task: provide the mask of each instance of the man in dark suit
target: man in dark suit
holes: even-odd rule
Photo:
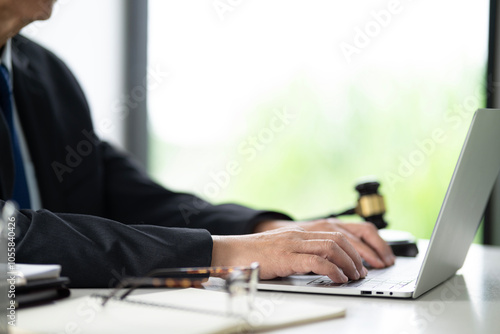
[[[0,49],[2,76],[0,127],[0,209],[8,199],[15,199],[21,206],[16,219],[16,263],[58,263],[62,265],[62,275],[69,276],[74,287],[106,287],[114,284],[123,275],[143,275],[154,268],[221,265],[245,265],[257,260],[261,265],[261,279],[312,271],[329,277],[338,282],[364,277],[366,273],[360,255],[374,267],[383,267],[393,264],[394,256],[371,223],[343,224],[335,220],[322,220],[307,222],[292,222],[288,216],[280,213],[254,210],[234,204],[213,205],[189,194],[172,192],[153,182],[144,171],[128,157],[97,137],[94,133],[87,101],[72,73],[56,56],[40,46],[16,33],[31,21],[50,18],[53,0],[0,0]]]

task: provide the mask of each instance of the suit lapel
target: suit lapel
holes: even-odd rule
[[[56,149],[61,141],[61,137],[52,124],[58,124],[53,113],[45,86],[39,81],[39,76],[34,74],[30,68],[28,55],[23,54],[14,37],[12,45],[12,58],[14,85],[14,95],[19,116],[32,160],[35,166],[37,181],[39,188],[43,207],[56,211],[62,211],[64,202],[62,186],[57,180],[50,164],[54,161],[61,161],[63,158],[60,151]]]
[[[0,199],[7,199],[11,197],[13,189],[14,173],[14,167],[13,154],[11,145],[11,141],[9,133],[9,129],[6,121],[0,106],[0,157],[1,155],[0,164]]]

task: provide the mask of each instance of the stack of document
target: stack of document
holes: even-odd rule
[[[15,291],[14,298],[16,307],[28,306],[43,303],[49,301],[63,298],[69,296],[70,292],[67,286],[69,279],[65,277],[60,277],[61,265],[48,265],[26,264],[16,264],[15,269],[7,272],[7,279],[9,284],[15,283]]]

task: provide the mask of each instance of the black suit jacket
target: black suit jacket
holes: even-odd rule
[[[62,275],[69,276],[74,287],[107,287],[116,284],[123,276],[142,275],[155,268],[166,267],[209,266],[211,262],[212,243],[211,234],[239,234],[250,233],[256,223],[264,219],[274,218],[289,219],[281,214],[253,210],[239,205],[229,204],[214,206],[192,195],[170,191],[152,181],[145,172],[128,157],[94,135],[88,104],[79,85],[67,67],[52,53],[22,36],[15,36],[12,41],[12,54],[15,101],[36,172],[44,210],[20,210],[16,223],[16,263],[58,263],[62,265]],[[14,171],[6,121],[0,114],[0,208],[10,196]]]

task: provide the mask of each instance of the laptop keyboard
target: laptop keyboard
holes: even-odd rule
[[[345,287],[360,288],[368,290],[377,290],[381,291],[398,290],[415,282],[417,277],[420,266],[415,263],[414,259],[408,261],[404,260],[399,260],[396,266],[383,269],[370,269],[366,278],[355,281],[350,281],[346,283],[336,283],[334,282],[326,276],[319,277],[307,283],[309,285],[320,286]]]
[[[415,281],[414,279],[407,281],[402,281],[390,279],[385,280],[381,279],[373,278],[375,279],[366,279],[345,284],[345,286],[352,287],[358,287],[369,290],[395,290],[400,289]]]

